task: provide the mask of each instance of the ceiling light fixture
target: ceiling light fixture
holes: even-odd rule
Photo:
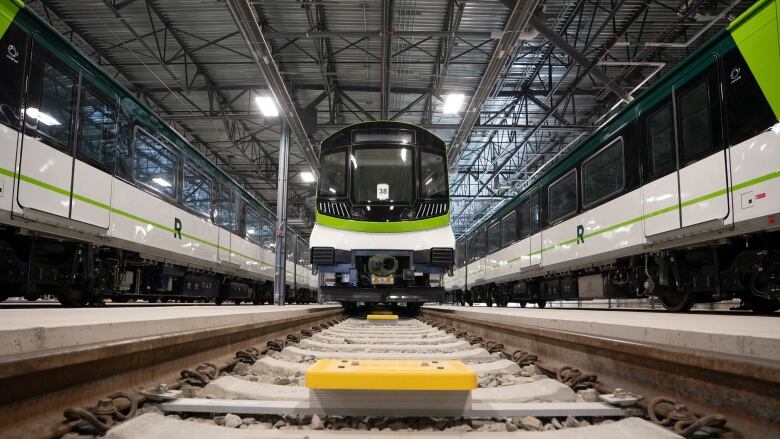
[[[274,99],[268,96],[257,96],[255,99],[263,115],[267,117],[277,117],[279,114],[279,112]]]
[[[459,111],[464,101],[465,96],[461,93],[451,93],[446,95],[443,108],[443,113],[448,114],[455,114]]]

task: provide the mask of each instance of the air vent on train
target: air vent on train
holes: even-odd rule
[[[445,214],[447,211],[447,203],[441,202],[428,202],[426,203],[422,203],[418,206],[416,214],[416,218],[418,219],[437,216]]]
[[[334,248],[330,247],[313,247],[311,250],[311,258],[310,258],[312,265],[317,266],[331,266],[335,265],[335,252]]]
[[[432,248],[430,251],[430,265],[450,267],[454,264],[454,249],[450,248]]]
[[[318,203],[318,208],[319,212],[327,215],[345,218],[349,218],[350,217],[348,208],[345,202],[324,201]]]

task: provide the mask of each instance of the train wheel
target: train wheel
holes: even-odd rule
[[[239,305],[243,302],[242,301],[237,299],[238,300],[235,300],[233,301],[235,305]]]
[[[536,302],[538,307],[542,309],[546,307],[547,303],[547,301],[545,300],[541,300]]]
[[[86,305],[89,299],[88,295],[87,295],[83,289],[71,287],[65,287],[56,294],[57,299],[63,306],[70,307],[81,307]]]
[[[223,303],[223,299],[221,297],[217,297],[215,300],[215,304],[217,305],[221,305]]]
[[[528,303],[524,301],[520,301],[519,303],[521,308],[526,308],[527,304]]]
[[[39,300],[40,296],[38,293],[29,293],[24,295],[24,299],[27,301],[33,302]]]
[[[8,299],[8,296],[2,295],[0,295],[0,302],[3,302]]]
[[[672,296],[660,297],[660,301],[666,310],[674,312],[689,312],[695,303],[695,299],[693,295],[688,292],[685,293],[677,294]]]
[[[746,304],[753,312],[760,313],[771,313],[777,311],[780,307],[780,301],[776,300],[762,298],[754,296],[745,299]]]

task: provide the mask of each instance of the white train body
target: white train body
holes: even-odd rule
[[[641,187],[591,210],[575,216],[455,270],[453,277],[444,280],[447,290],[465,289],[467,276],[469,287],[520,280],[613,263],[615,259],[637,254],[651,253],[675,247],[694,246],[704,242],[761,231],[775,231],[780,227],[780,123],[764,133],[681,169],[679,173],[680,189],[678,193],[677,175],[673,174]],[[584,227],[584,240],[578,243],[576,233],[578,224]],[[682,209],[675,208],[679,196],[682,202]]]

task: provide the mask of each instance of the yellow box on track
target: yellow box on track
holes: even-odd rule
[[[321,359],[307,369],[306,376],[306,386],[311,389],[350,390],[424,391],[469,391],[477,387],[477,374],[461,362],[456,360],[351,360]]]
[[[371,314],[367,315],[367,320],[398,320],[398,315],[375,314],[374,314]]]

